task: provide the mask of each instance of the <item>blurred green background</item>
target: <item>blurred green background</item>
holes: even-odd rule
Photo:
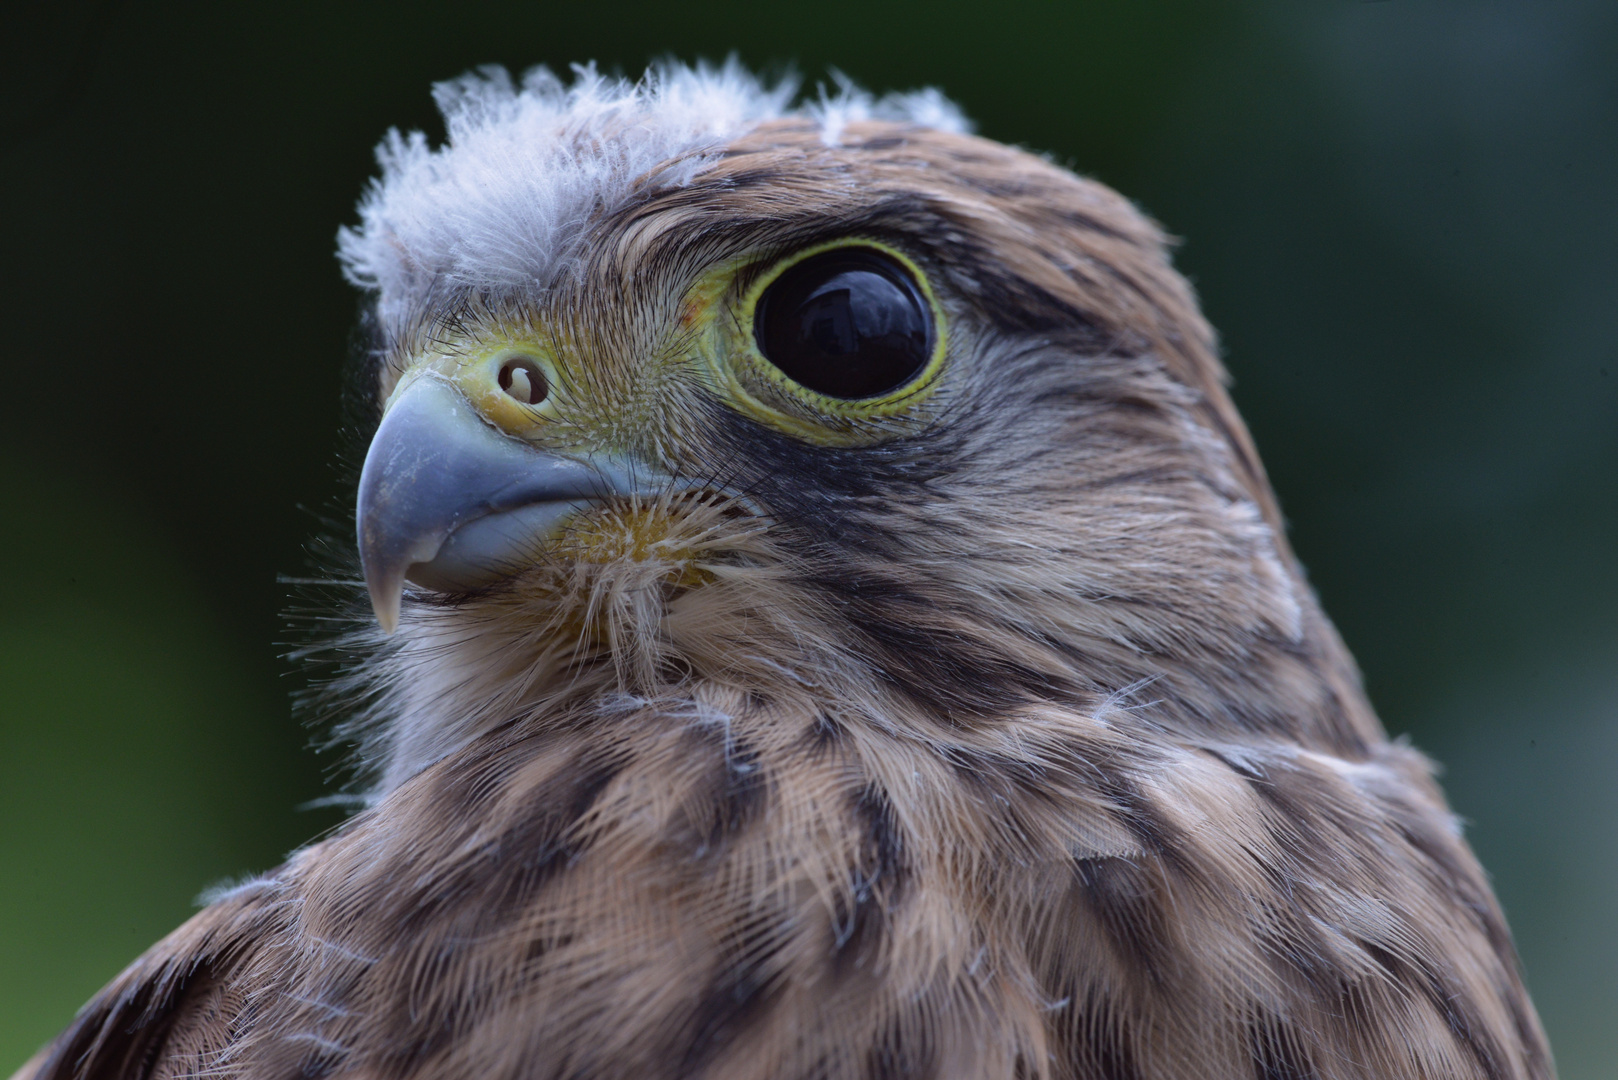
[[[426,87],[479,63],[598,61],[633,73],[661,54],[796,66],[813,80],[834,65],[872,89],[942,86],[991,137],[1040,149],[1130,194],[1185,240],[1179,260],[1201,291],[1313,580],[1359,658],[1385,722],[1447,764],[1446,784],[1509,914],[1565,1078],[1612,1077],[1618,1064],[1618,232],[1618,6],[1609,0],[1156,2],[818,3],[117,4],[8,5],[0,37],[0,314],[5,332],[0,417],[0,737],[0,1072],[20,1062],[128,959],[186,917],[199,890],[224,877],[266,867],[338,818],[294,808],[323,792],[323,769],[287,703],[302,676],[285,660],[285,573],[302,573],[320,510],[340,503],[339,373],[356,305],[331,256],[383,130],[394,124],[438,130]]]

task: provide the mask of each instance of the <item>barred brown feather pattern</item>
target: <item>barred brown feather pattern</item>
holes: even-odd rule
[[[536,548],[533,568],[467,597],[414,596],[395,639],[353,636],[362,745],[380,779],[377,800],[338,832],[210,907],[138,961],[89,1005],[35,1077],[635,1078],[1188,1080],[1550,1077],[1551,1065],[1502,916],[1421,755],[1382,734],[1348,656],[1293,563],[1261,465],[1227,395],[1209,331],[1154,226],[1119,196],[1034,157],[978,139],[886,123],[851,124],[832,147],[813,123],[788,119],[759,125],[686,183],[603,209],[541,294],[438,297],[390,339],[380,395],[433,334],[518,323],[550,326],[588,362],[590,397],[637,453],[723,494],[660,505],[667,531],[651,546],[601,540],[635,524],[607,507],[588,519],[592,548]],[[677,355],[682,301],[705,266],[847,235],[881,238],[932,274],[951,323],[951,362],[931,416],[870,446],[811,445],[704,399],[678,366],[650,383],[625,358]]]
[[[1080,712],[1033,706],[1013,720],[1019,731],[897,745],[876,742],[800,709],[699,692],[680,702],[625,702],[605,713],[580,712],[547,730],[505,726],[411,780],[345,830],[202,916],[121,979],[81,1022],[81,1030],[107,1040],[181,1000],[156,1075],[445,1077],[590,1076],[1507,1077],[1533,1075],[1534,1023],[1523,1013],[1500,918],[1414,753],[1387,745],[1356,764],[1290,747],[1165,745],[1124,706]],[[186,1014],[206,1013],[224,1035],[197,1035]],[[70,1043],[56,1075],[73,1075]]]

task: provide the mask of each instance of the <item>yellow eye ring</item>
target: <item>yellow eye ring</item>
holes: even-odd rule
[[[778,261],[746,286],[736,301],[736,317],[726,321],[721,377],[739,408],[774,427],[814,442],[849,445],[862,443],[923,418],[921,407],[937,384],[949,350],[946,315],[923,269],[907,254],[882,241],[861,237],[847,237],[801,249]],[[846,250],[854,259],[866,251],[903,270],[906,284],[924,308],[929,336],[926,351],[913,371],[903,373],[893,384],[867,396],[835,396],[803,384],[763,352],[758,322],[761,303],[773,285],[808,260]]]

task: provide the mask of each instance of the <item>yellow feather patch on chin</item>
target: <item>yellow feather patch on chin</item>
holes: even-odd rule
[[[751,537],[763,528],[763,521],[729,497],[706,491],[691,491],[651,501],[623,501],[592,506],[577,513],[548,545],[544,558],[505,589],[488,596],[478,607],[526,639],[525,652],[580,658],[610,654],[623,690],[643,691],[659,682],[658,669],[667,649],[662,622],[670,603],[681,595],[716,582],[715,568],[743,559]]]
[[[399,631],[355,684],[380,685],[375,713],[399,719],[364,750],[377,761],[378,790],[390,790],[460,746],[520,715],[536,722],[592,695],[654,697],[704,671],[730,674],[754,652],[733,647],[739,632],[754,638],[766,629],[755,615],[780,595],[768,585],[783,557],[769,539],[769,520],[736,496],[694,489],[636,503],[626,499],[576,513],[559,535],[536,541],[528,565],[512,577],[479,593],[407,605]]]
[[[660,577],[665,585],[679,591],[711,582],[714,576],[700,564],[710,545],[703,544],[714,523],[695,521],[683,503],[657,505],[610,505],[591,508],[574,517],[560,541],[557,554],[564,561],[602,566],[624,562],[663,564],[667,568]],[[705,508],[711,503],[698,503]]]

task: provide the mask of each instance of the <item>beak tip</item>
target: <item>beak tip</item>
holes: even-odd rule
[[[366,566],[366,585],[376,622],[385,635],[392,635],[397,628],[400,616],[403,587],[403,573],[376,573],[371,566]]]

